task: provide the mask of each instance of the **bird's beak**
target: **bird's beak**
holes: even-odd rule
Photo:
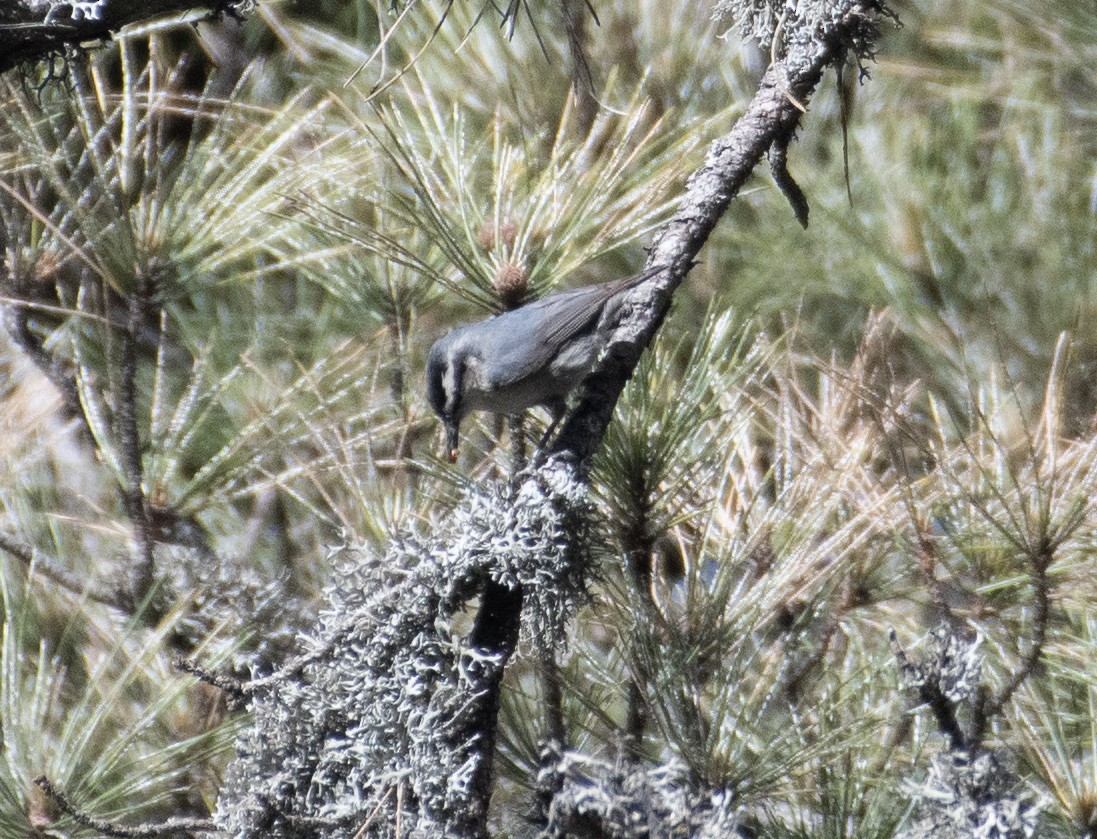
[[[444,422],[447,444],[449,461],[454,464],[457,460],[458,454],[459,426],[458,420],[446,419]]]

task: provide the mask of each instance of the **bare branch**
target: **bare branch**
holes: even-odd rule
[[[117,434],[124,473],[123,499],[126,513],[134,529],[135,553],[129,588],[134,607],[140,604],[148,597],[154,583],[154,542],[147,501],[143,489],[142,449],[136,419],[137,338],[143,319],[145,305],[148,299],[148,280],[142,275],[137,278],[138,287],[130,296],[127,328],[122,338],[122,351],[119,388],[114,408]]]
[[[792,137],[788,136],[776,139],[769,151],[769,161],[772,175],[776,184],[788,201],[793,210],[797,220],[805,230],[808,226],[809,207],[805,194],[790,174],[787,167],[787,159],[788,147]]]
[[[212,15],[235,14],[249,4],[224,0],[47,0],[11,0],[0,5],[0,73],[26,62],[31,62],[62,53],[66,48],[97,41],[109,41],[117,31],[128,24],[147,21],[191,10],[203,11]]]
[[[1039,553],[1030,559],[1032,566],[1030,573],[1033,597],[1032,637],[1027,651],[1009,680],[995,696],[986,698],[977,705],[974,729],[976,738],[982,737],[990,720],[1001,711],[1017,689],[1024,683],[1037,667],[1042,657],[1050,613],[1050,597],[1047,573],[1053,554],[1049,549]]]
[[[106,591],[93,586],[68,570],[57,560],[41,553],[34,548],[21,543],[8,534],[0,532],[0,548],[14,557],[26,566],[39,572],[46,578],[78,597],[87,597],[97,602],[116,608],[124,608],[118,599]]]
[[[247,695],[242,682],[236,679],[210,671],[202,667],[192,659],[177,657],[173,662],[174,668],[194,676],[200,681],[217,688],[227,694],[235,700],[243,700]]]
[[[218,832],[216,824],[211,819],[191,819],[173,818],[161,823],[149,823],[133,826],[118,825],[91,815],[79,809],[43,774],[34,779],[35,784],[66,813],[83,826],[108,836],[123,839],[150,839],[171,834],[180,834],[193,835],[199,832]]]
[[[805,112],[797,104],[808,100],[827,67],[843,59],[851,36],[847,29],[859,31],[882,12],[877,2],[852,2],[823,31],[799,33],[786,50],[785,56],[769,67],[752,102],[728,134],[712,143],[703,166],[692,175],[679,208],[657,238],[648,261],[649,267],[664,267],[666,271],[636,288],[634,313],[622,322],[602,361],[585,383],[578,407],[568,416],[550,451],[574,457],[584,471],[588,468],[622,390],[669,308],[672,293],[685,277],[720,218],[766,152],[792,136]]]

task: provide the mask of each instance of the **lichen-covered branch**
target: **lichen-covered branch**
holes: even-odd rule
[[[122,27],[132,23],[149,21],[171,14],[192,10],[203,10],[212,14],[237,13],[255,4],[250,0],[231,2],[227,0],[10,0],[0,5],[0,72],[63,52],[66,48],[97,41],[108,40]]]
[[[549,749],[542,757],[542,768],[537,779],[537,786],[554,790],[548,809],[541,815],[545,826],[538,839],[566,839],[580,836],[601,839],[628,839],[641,835],[652,839],[731,839],[742,834],[736,831],[739,817],[733,796],[725,792],[698,789],[685,766],[673,763],[646,768],[630,762],[616,764],[570,753],[560,754]]]
[[[173,819],[160,823],[148,823],[137,825],[123,825],[98,818],[83,811],[74,805],[62,791],[56,787],[50,779],[43,775],[34,779],[35,784],[66,813],[81,825],[106,836],[121,839],[154,839],[165,836],[194,836],[200,833],[204,835],[216,828],[210,819]]]
[[[978,639],[964,641],[943,624],[932,634],[929,648],[920,661],[912,661],[898,644],[893,631],[891,641],[899,666],[901,684],[929,706],[942,733],[949,737],[949,749],[932,757],[927,775],[921,783],[907,785],[907,791],[915,801],[915,816],[897,839],[1030,839],[1036,835],[1037,819],[1046,803],[1035,797],[1008,767],[1004,754],[982,746],[979,737],[964,733],[957,713],[961,706],[974,702],[983,688],[980,683],[982,659],[978,651]]]
[[[573,455],[583,469],[588,468],[624,386],[669,308],[672,293],[685,276],[721,217],[757,165],[771,148],[786,146],[804,115],[804,107],[828,66],[842,62],[852,48],[859,55],[872,55],[880,17],[892,15],[886,4],[872,0],[808,3],[794,22],[786,20],[774,37],[782,37],[781,58],[769,66],[750,105],[728,134],[712,143],[703,166],[692,175],[677,211],[657,237],[647,265],[667,269],[631,292],[635,307],[617,331],[603,359],[585,385],[579,405],[566,420],[552,447],[553,453]],[[806,7],[811,7],[817,14],[811,18]]]
[[[333,582],[319,632],[306,642],[320,648],[294,678],[265,680],[250,695],[255,725],[238,743],[239,757],[229,771],[218,806],[217,823],[234,836],[343,839],[392,835],[394,823],[429,836],[478,837],[484,835],[501,675],[518,639],[517,627],[482,606],[467,639],[455,632],[454,620],[477,594],[512,611],[526,610],[528,633],[547,644],[559,643],[565,618],[582,594],[587,561],[583,551],[588,510],[586,489],[567,465],[553,461],[518,477],[512,484],[470,491],[442,532],[429,539],[407,536],[393,539],[384,558],[351,554]]]

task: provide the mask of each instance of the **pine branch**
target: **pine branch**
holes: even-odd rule
[[[1048,547],[1042,547],[1030,560],[1032,566],[1030,572],[1034,603],[1032,623],[1032,635],[1027,652],[1007,683],[993,696],[986,695],[977,705],[973,726],[976,743],[981,740],[991,719],[1000,713],[1016,691],[1035,671],[1043,655],[1051,609],[1049,585],[1047,571],[1054,557],[1053,551]]]
[[[149,292],[147,279],[140,275],[138,279],[139,287],[130,295],[127,328],[123,334],[119,390],[115,407],[116,429],[124,474],[123,500],[126,512],[134,531],[135,553],[129,586],[129,593],[135,608],[145,601],[152,589],[154,581],[154,542],[147,501],[143,489],[142,449],[137,426],[136,384],[137,366],[137,338]]]
[[[35,784],[66,813],[81,825],[104,835],[121,839],[156,839],[156,837],[181,834],[190,836],[200,832],[207,833],[216,831],[216,825],[210,819],[191,819],[173,818],[161,823],[148,823],[132,826],[119,825],[91,815],[79,809],[43,774],[34,779]]]
[[[121,603],[117,597],[97,586],[93,587],[67,569],[57,559],[45,555],[35,549],[20,542],[8,534],[0,532],[0,548],[18,560],[29,569],[33,568],[49,580],[78,597],[87,597],[105,605],[120,609],[125,609],[125,604]]]
[[[148,21],[190,10],[204,11],[213,15],[237,14],[247,3],[224,0],[83,0],[49,0],[13,0],[0,5],[0,73],[23,64],[55,56],[69,48],[96,41],[109,41],[118,30],[129,24]]]
[[[807,102],[827,67],[843,61],[850,44],[855,42],[888,10],[878,2],[846,0],[814,32],[808,25],[788,33],[789,42],[784,57],[769,66],[750,105],[728,134],[712,143],[703,166],[692,175],[675,215],[658,236],[649,256],[648,267],[663,267],[667,270],[636,288],[634,313],[621,324],[600,364],[585,383],[578,407],[567,417],[552,446],[552,453],[572,456],[584,472],[588,469],[626,381],[630,378],[644,349],[652,341],[668,310],[672,294],[685,277],[720,218],[768,150],[782,147],[797,129],[804,114],[802,103]]]

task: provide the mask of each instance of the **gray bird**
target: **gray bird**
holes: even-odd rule
[[[658,268],[615,281],[557,293],[485,320],[456,328],[436,342],[430,351],[427,369],[427,394],[429,402],[444,423],[450,460],[456,461],[460,421],[469,413],[480,409],[502,414],[516,414],[530,407],[545,406],[556,422],[564,414],[567,394],[579,384],[592,367],[620,317],[625,292],[664,269]]]

